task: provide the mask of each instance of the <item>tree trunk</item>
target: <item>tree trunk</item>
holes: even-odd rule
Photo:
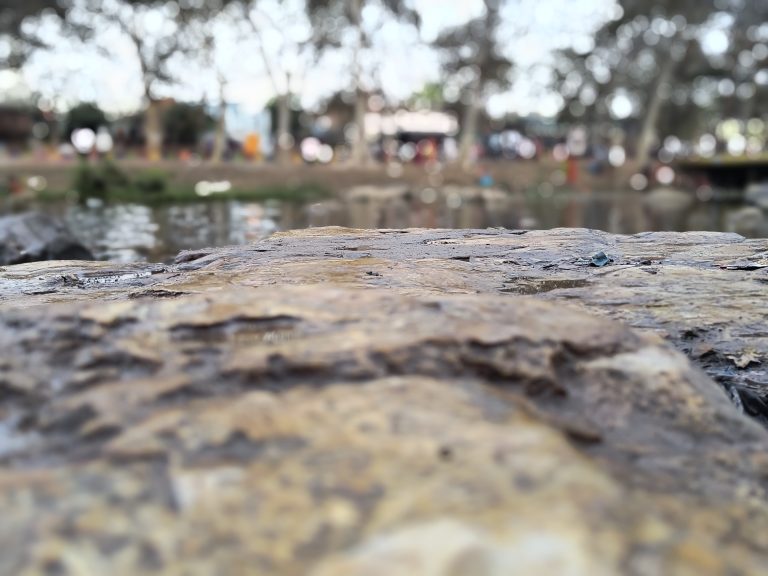
[[[480,87],[478,82],[474,82],[471,89],[470,100],[465,106],[462,120],[460,144],[459,149],[459,160],[461,167],[465,170],[469,170],[472,166],[474,159],[473,155],[476,138],[480,110],[481,106]]]
[[[159,161],[162,156],[163,132],[160,103],[152,99],[149,99],[144,118],[144,132],[146,156],[149,161],[154,162]]]
[[[352,145],[352,160],[355,165],[361,166],[367,164],[370,160],[370,155],[365,128],[365,116],[367,108],[367,96],[362,86],[361,52],[365,42],[365,37],[362,25],[362,0],[352,0],[352,15],[357,34],[357,41],[355,45],[353,66],[354,70],[354,81],[355,97],[354,118],[356,133],[356,137]]]
[[[215,164],[221,163],[223,159],[227,144],[226,123],[226,102],[224,92],[224,84],[220,81],[220,110],[217,119],[211,161]]]
[[[276,149],[275,147],[276,158],[279,164],[286,165],[290,163],[292,149],[294,144],[291,132],[291,109],[290,105],[291,95],[290,93],[279,94],[277,100],[277,115],[276,138]]]
[[[486,9],[485,22],[486,35],[480,43],[479,51],[476,62],[477,72],[469,88],[469,101],[464,109],[459,150],[459,161],[462,168],[467,171],[471,168],[474,162],[474,153],[480,112],[484,104],[482,100],[485,85],[487,80],[484,76],[483,69],[491,56],[493,48],[493,37],[499,25],[499,11],[500,3],[495,0],[485,0],[484,4]]]
[[[367,108],[366,103],[366,93],[359,89],[356,92],[354,112],[354,119],[356,131],[356,137],[352,147],[352,158],[355,165],[361,166],[367,164],[370,160],[370,154],[365,127],[365,117]]]
[[[59,147],[61,143],[61,131],[63,128],[63,121],[61,116],[57,114],[54,118],[53,122],[49,124],[50,130],[49,149],[53,151],[58,155]]]
[[[662,94],[662,87],[670,85],[677,63],[670,53],[665,59],[660,71],[653,85],[640,132],[637,140],[636,159],[640,168],[645,166],[650,162],[652,150],[657,139],[657,128],[663,106],[669,95]]]

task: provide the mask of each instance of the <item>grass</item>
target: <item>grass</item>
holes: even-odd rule
[[[109,188],[102,192],[97,197],[108,203],[135,203],[151,205],[176,204],[204,202],[218,202],[231,200],[257,202],[269,200],[274,200],[292,203],[302,203],[321,200],[332,196],[332,191],[322,186],[314,184],[302,184],[297,186],[279,185],[262,186],[250,189],[233,189],[224,193],[216,193],[205,196],[199,196],[191,186],[172,185],[162,190],[155,190],[149,191],[132,187]],[[79,196],[72,191],[51,190],[37,192],[35,198],[40,201],[55,202]]]
[[[123,203],[159,204],[170,204],[225,201],[229,200],[248,201],[255,202],[269,200],[278,200],[286,202],[300,203],[327,198],[331,195],[330,191],[323,187],[311,184],[304,184],[296,186],[264,186],[251,189],[233,189],[227,192],[210,194],[206,196],[201,196],[196,193],[193,187],[171,186],[161,190],[148,191],[131,187],[107,190],[103,197],[106,202]]]
[[[82,161],[72,172],[72,190],[78,192],[45,191],[37,193],[37,199],[44,201],[58,201],[78,198],[81,202],[93,198],[109,203],[174,204],[198,202],[212,202],[232,200],[251,201],[277,200],[286,202],[301,203],[331,197],[331,191],[322,186],[315,184],[286,185],[274,184],[244,189],[231,189],[225,192],[216,192],[203,195],[197,194],[194,185],[175,183],[168,173],[158,169],[149,169],[131,173],[127,172],[111,161],[105,160],[95,164]]]
[[[763,165],[768,164],[768,153],[764,152],[759,154],[746,154],[737,156],[726,154],[720,154],[710,157],[706,157],[696,156],[679,160],[679,164],[683,166],[712,167],[750,165],[756,164]]]

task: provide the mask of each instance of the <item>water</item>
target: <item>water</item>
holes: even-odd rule
[[[100,258],[123,262],[148,261],[164,262],[171,260],[181,250],[252,242],[265,237],[278,229],[276,223],[286,211],[280,205],[246,204],[238,202],[219,202],[161,206],[151,206],[136,204],[121,204],[93,207],[77,205],[69,205],[59,212],[75,235]]]
[[[168,262],[181,250],[254,242],[279,230],[333,225],[360,228],[399,228],[418,227],[475,228],[497,227],[518,228],[589,227],[616,233],[634,233],[649,230],[705,230],[737,232],[749,237],[768,236],[768,217],[757,207],[698,200],[693,194],[672,191],[647,193],[629,192],[606,193],[560,192],[542,194],[536,191],[509,194],[487,190],[437,192],[428,189],[418,193],[362,195],[343,201],[337,199],[304,204],[276,202],[252,203],[233,201],[195,203],[167,206],[149,206],[137,204],[121,204],[91,207],[76,204],[48,205],[45,209],[63,217],[73,231],[99,258],[124,262],[145,261]]]

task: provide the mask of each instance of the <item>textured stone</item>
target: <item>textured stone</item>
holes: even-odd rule
[[[722,234],[651,234],[624,238],[591,231],[360,231],[322,229],[276,235],[256,245],[183,253],[172,266],[53,262],[8,267],[0,271],[0,391],[4,398],[0,416],[0,574],[310,574],[314,576],[437,575],[764,574],[768,565],[768,430],[738,406],[759,416],[765,344],[762,262],[768,243]],[[590,257],[602,250],[614,261],[601,269],[590,265]]]

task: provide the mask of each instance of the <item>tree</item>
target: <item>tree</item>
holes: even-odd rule
[[[21,30],[22,24],[26,18],[38,16],[44,11],[49,10],[54,14],[63,15],[65,11],[62,4],[51,0],[5,0],[0,6],[0,34],[8,34],[16,36],[21,35]]]
[[[213,97],[218,103],[218,112],[215,119],[214,139],[211,160],[214,164],[221,162],[226,151],[227,141],[226,112],[227,106],[226,90],[227,82],[227,58],[231,59],[231,54],[224,54],[220,46],[222,36],[233,29],[239,15],[235,10],[229,10],[217,2],[204,2],[190,17],[183,31],[184,53],[191,55],[213,78],[218,91]],[[196,81],[200,81],[199,76]]]
[[[414,108],[437,110],[444,108],[445,101],[443,84],[435,82],[426,83],[419,91],[413,93],[409,99],[409,105]]]
[[[751,2],[747,1],[738,5],[738,9],[733,9],[730,13],[733,18],[733,22],[729,29],[730,35],[729,48],[720,60],[721,68],[728,71],[728,77],[732,80],[734,90],[730,96],[721,95],[720,103],[727,115],[746,120],[760,115],[768,103],[768,24],[768,5],[764,2]]]
[[[740,23],[765,21],[768,10],[763,3],[744,2],[740,0],[671,0],[661,3],[649,3],[642,0],[621,0],[619,17],[603,26],[596,34],[594,48],[585,54],[562,52],[556,84],[568,103],[564,117],[574,116],[593,124],[606,120],[637,119],[634,143],[636,161],[645,165],[660,138],[660,129],[695,125],[691,118],[706,108],[711,116],[717,102],[722,107],[728,97],[728,85],[733,85],[731,95],[755,73],[754,62],[745,68],[745,57],[739,58],[748,28]]]
[[[477,134],[479,117],[488,96],[495,91],[500,90],[508,85],[512,62],[503,54],[503,44],[499,36],[501,0],[484,0],[485,14],[462,25],[443,32],[434,43],[443,56],[443,70],[459,79],[464,109],[461,130],[459,160],[465,169],[469,168],[472,160],[471,154]]]
[[[45,47],[44,43],[34,34],[34,26],[26,26],[30,22],[43,16],[48,16],[60,19],[64,17],[65,13],[64,7],[61,3],[49,0],[4,0],[0,6],[0,37],[7,41],[9,50],[6,56],[0,59],[0,67],[20,68],[32,49]]]
[[[372,86],[366,86],[366,72],[370,78],[373,74],[373,70],[366,71],[365,61],[371,61],[370,54],[373,36],[383,26],[382,18],[392,17],[405,24],[419,27],[421,22],[419,14],[411,8],[408,0],[307,0],[307,8],[315,33],[315,40],[320,50],[347,48],[351,58],[351,81],[354,91],[354,123],[356,136],[353,141],[352,156],[353,162],[359,165],[366,164],[370,158],[365,129],[365,114],[367,110],[367,100]],[[363,12],[368,8],[377,9],[380,16],[377,20],[366,25]],[[341,39],[344,31],[350,31],[351,40],[345,45]],[[373,84],[369,78],[368,83]]]
[[[147,157],[151,160],[160,159],[163,142],[162,103],[161,90],[177,81],[171,70],[172,59],[186,51],[195,50],[195,46],[185,42],[185,33],[191,24],[199,21],[200,17],[209,17],[216,11],[223,9],[228,2],[221,0],[212,3],[202,2],[169,2],[162,0],[74,0],[67,14],[68,22],[84,29],[95,31],[111,28],[120,32],[134,48],[139,69],[146,109],[144,117],[144,133]],[[96,33],[94,47],[109,54],[111,47],[100,42]]]
[[[202,106],[184,103],[175,103],[166,110],[163,116],[163,126],[166,142],[174,146],[194,147],[198,144],[201,134],[211,125],[211,120],[206,114]]]
[[[88,128],[96,132],[100,127],[108,124],[106,116],[102,110],[96,105],[92,103],[82,103],[69,110],[66,117],[65,126],[65,137],[69,140],[73,131],[83,128]]]
[[[242,3],[243,11],[243,19],[251,35],[255,39],[259,59],[275,94],[276,120],[275,129],[276,145],[275,151],[278,162],[285,163],[290,159],[290,152],[293,146],[292,123],[292,102],[308,70],[317,60],[316,44],[308,14],[308,8],[305,0],[247,0]]]
[[[631,37],[640,49],[628,51],[628,62],[619,62],[620,70],[631,70],[634,63],[640,58],[647,58],[654,63],[640,85],[645,94],[640,94],[638,99],[642,104],[644,115],[636,145],[636,159],[643,166],[649,161],[651,152],[658,139],[658,128],[664,105],[668,102],[674,89],[673,84],[685,75],[681,67],[694,61],[697,67],[701,65],[703,53],[698,45],[692,45],[699,28],[708,20],[714,8],[709,2],[700,0],[677,0],[656,6],[649,16],[646,4],[634,0],[625,2],[623,22],[619,21],[620,26],[636,22],[632,29],[626,28],[626,37]],[[631,32],[640,31],[643,18],[647,18],[652,26],[644,31],[641,38]],[[643,52],[644,47],[650,51]]]

